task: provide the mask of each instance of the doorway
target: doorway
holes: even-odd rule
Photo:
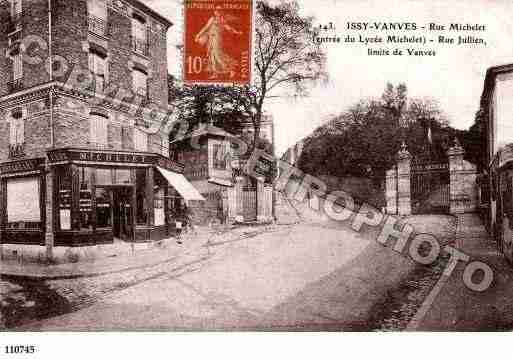
[[[113,237],[125,241],[132,241],[134,233],[134,210],[133,205],[134,199],[133,197],[134,191],[133,187],[125,187],[110,187],[111,201],[111,209]]]

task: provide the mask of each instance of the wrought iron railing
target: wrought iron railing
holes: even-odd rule
[[[132,49],[137,53],[141,54],[148,57],[149,51],[148,43],[146,39],[144,39],[134,38],[136,37],[132,38]]]
[[[24,144],[10,144],[9,147],[9,158],[15,158],[22,157],[25,155],[24,148]]]
[[[21,78],[19,79],[13,80],[8,82],[7,84],[9,92],[12,93],[21,90],[23,87],[23,79]]]
[[[91,15],[89,15],[88,20],[89,27],[89,31],[95,34],[102,36],[106,36],[107,34],[107,23],[105,20],[95,16]]]

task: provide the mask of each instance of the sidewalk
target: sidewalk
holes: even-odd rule
[[[53,265],[34,264],[5,261],[0,262],[0,276],[13,277],[24,279],[53,280],[70,279],[99,276],[132,270],[149,268],[158,265],[177,261],[181,256],[197,254],[209,256],[209,247],[236,240],[238,238],[262,232],[262,228],[234,227],[227,230],[203,228],[198,230],[197,234],[183,240],[183,244],[177,244],[176,239],[172,238],[163,241],[163,246],[145,250],[140,250],[114,257],[97,259],[92,261]]]
[[[420,331],[494,331],[511,330],[513,324],[513,268],[509,266],[505,259],[498,253],[496,243],[489,238],[478,216],[473,214],[458,215],[458,228],[456,240],[457,247],[471,257],[471,261],[483,261],[492,267],[495,277],[494,282],[489,289],[481,293],[471,291],[465,285],[462,278],[465,266],[460,263],[440,292],[416,329]]]

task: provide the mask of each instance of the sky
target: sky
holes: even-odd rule
[[[513,1],[478,0],[425,1],[411,0],[299,0],[302,14],[315,17],[315,23],[322,24],[332,22],[337,27],[336,34],[342,38],[349,34],[344,25],[348,22],[415,22],[421,26],[426,26],[432,22],[445,25],[452,23],[481,24],[486,26],[486,32],[460,33],[485,38],[486,46],[476,45],[470,47],[431,43],[425,47],[437,51],[436,57],[385,56],[368,56],[364,45],[343,43],[322,45],[328,56],[327,69],[330,79],[328,84],[318,85],[311,90],[309,97],[297,100],[283,99],[268,104],[266,110],[274,116],[276,131],[276,146],[278,154],[283,153],[287,148],[306,136],[323,123],[363,98],[381,96],[387,82],[397,84],[402,82],[406,83],[411,97],[429,97],[438,101],[454,127],[464,129],[471,125],[478,108],[486,71],[489,67],[513,62],[513,42],[510,37],[513,32]],[[142,0],[148,5],[169,19],[175,24],[168,32],[169,72],[179,76],[181,59],[175,49],[175,45],[181,43],[183,19],[180,0]],[[438,40],[439,35],[458,36],[453,32],[428,32],[420,29],[415,35],[423,35]],[[412,47],[419,48],[419,45],[398,45],[402,48]],[[403,34],[382,31],[381,35]],[[373,35],[373,32],[361,32],[362,35]]]

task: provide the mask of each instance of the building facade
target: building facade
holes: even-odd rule
[[[499,249],[512,264],[513,262],[513,125],[511,121],[513,114],[513,63],[500,66],[489,68],[487,72],[481,102],[481,113],[483,122],[482,129],[483,140],[486,144],[485,164],[479,179],[480,187],[480,204],[490,233],[497,242]]]
[[[163,118],[150,115],[149,109],[168,114],[167,30],[173,24],[137,0],[9,0],[0,4],[0,23],[4,24],[0,38],[0,47],[3,55],[0,59],[0,191],[0,232],[1,244],[25,244],[68,247],[111,243],[116,238],[129,241],[151,241],[169,236],[174,228],[174,209],[181,200],[204,200],[183,175],[184,166],[169,159],[168,134],[159,123]]]

